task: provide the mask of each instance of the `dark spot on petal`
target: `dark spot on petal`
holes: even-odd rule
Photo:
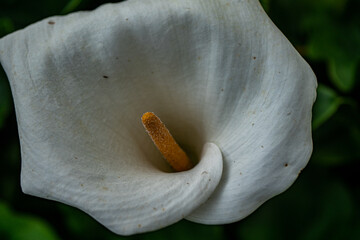
[[[222,87],[221,89],[222,93],[224,90]]]
[[[284,166],[287,167],[288,165],[288,163],[285,163]]]
[[[140,229],[142,225],[140,224],[138,224],[138,226]]]
[[[261,144],[261,148],[264,148],[263,144],[262,146]]]
[[[106,78],[110,78],[108,76],[104,75],[103,74],[103,78],[108,79]]]
[[[254,55],[253,59],[255,60],[256,58]]]
[[[55,22],[51,20],[49,21],[48,22],[49,25],[54,25],[55,23]]]

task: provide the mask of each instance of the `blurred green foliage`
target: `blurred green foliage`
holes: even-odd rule
[[[33,239],[42,240],[55,240],[59,239],[55,234],[50,226],[42,220],[32,216],[28,216],[14,213],[4,202],[0,202],[0,235],[2,239],[21,240],[35,240]]]
[[[310,163],[293,186],[286,192],[270,200],[254,213],[240,222],[222,226],[208,226],[192,223],[185,220],[164,229],[150,233],[127,237],[121,237],[112,233],[83,212],[65,205],[21,194],[19,179],[20,167],[20,150],[17,133],[15,114],[9,86],[4,72],[0,68],[0,230],[0,239],[143,239],[147,240],[158,239],[242,239],[246,240],[267,239],[360,239],[360,185],[358,179],[360,175],[360,113],[359,109],[360,57],[360,0],[260,0],[272,20],[289,39],[311,66],[319,79],[318,96],[313,111],[313,129],[314,151]],[[79,10],[91,10],[105,2],[94,0],[40,0],[36,1],[16,0],[0,0],[0,37],[48,16],[64,14]]]

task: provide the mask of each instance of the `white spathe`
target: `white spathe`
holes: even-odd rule
[[[155,230],[185,218],[199,223],[220,224],[237,221],[247,216],[267,200],[288,188],[308,162],[312,150],[311,127],[311,111],[316,93],[316,79],[311,69],[266,15],[257,0],[131,0],[118,4],[108,4],[90,12],[80,12],[61,17],[51,17],[0,39],[0,60],[9,78],[16,108],[22,155],[21,183],[24,193],[59,201],[82,209],[114,232],[124,235]],[[188,172],[171,173],[143,128],[141,121],[142,114],[149,111],[155,112],[186,151],[201,162]]]

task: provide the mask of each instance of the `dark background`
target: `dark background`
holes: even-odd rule
[[[133,236],[126,239],[242,239],[246,240],[267,239],[360,239],[360,134],[359,94],[360,82],[360,0],[263,0],[261,2],[270,17],[312,67],[318,79],[318,97],[314,107],[313,128],[314,152],[309,163],[293,186],[284,193],[270,200],[244,220],[229,225],[209,226],[192,223],[185,220],[164,229],[150,233]],[[0,239],[120,239],[127,238],[115,235],[84,213],[66,205],[26,195],[21,192],[19,180],[20,172],[20,161],[19,144],[15,114],[8,81],[0,67]],[[91,10],[107,1],[89,0],[0,0],[0,37],[49,16],[60,15],[79,10]]]

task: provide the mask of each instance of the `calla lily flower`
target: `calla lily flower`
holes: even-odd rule
[[[316,78],[308,65],[266,15],[257,0],[131,0],[118,4],[106,4],[90,12],[82,12],[48,18],[0,39],[0,60],[10,81],[17,117],[22,156],[21,185],[24,193],[65,203],[83,210],[116,234],[127,235],[159,229],[183,219],[205,224],[223,224],[237,221],[247,216],[269,199],[287,189],[295,180],[308,161],[312,151],[311,124],[311,109],[316,96]],[[141,115],[146,112],[155,112],[182,148],[196,164],[189,171],[173,172],[152,142],[141,123]]]

